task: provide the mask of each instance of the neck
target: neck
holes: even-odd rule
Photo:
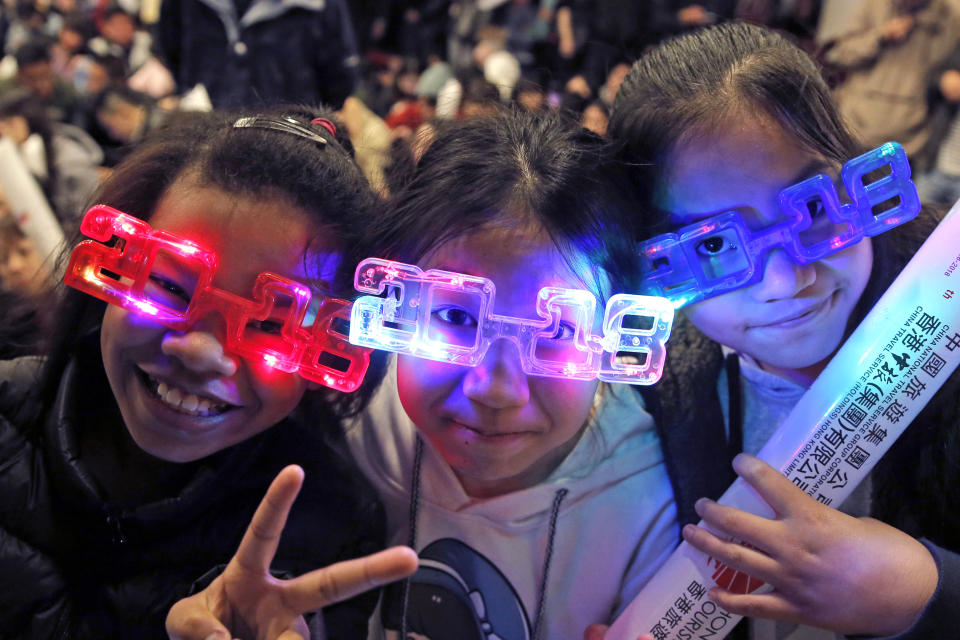
[[[810,387],[814,381],[826,367],[832,357],[824,360],[805,367],[795,368],[786,368],[768,364],[758,360],[757,362],[761,369],[777,376],[795,383],[804,387]]]
[[[157,458],[146,453],[133,441],[118,414],[115,419],[91,421],[83,425],[79,432],[80,458],[84,466],[93,477],[108,500],[133,505],[142,504],[177,495],[191,478],[194,470],[194,465],[173,463]]]

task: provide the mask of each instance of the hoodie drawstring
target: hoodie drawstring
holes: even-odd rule
[[[421,486],[420,475],[422,465],[423,447],[423,440],[417,433],[415,445],[409,514],[408,537],[408,546],[416,552],[417,524]],[[404,581],[402,592],[401,627],[400,640],[407,640],[407,618],[410,586],[412,576],[408,576]]]
[[[561,488],[555,494],[551,510],[548,540],[544,555],[543,570],[539,587],[538,601],[533,632],[533,640],[540,640],[541,625],[545,608],[547,585],[548,577],[551,564],[556,530],[556,525],[561,504],[563,500],[569,492],[567,488]]]
[[[538,590],[537,604],[531,640],[539,640],[545,608],[547,587],[556,534],[556,527],[561,504],[570,491],[564,487],[556,491],[551,508],[547,545],[544,553],[543,570]],[[417,525],[421,488],[421,470],[424,444],[422,439],[418,433],[415,443],[409,514],[408,545],[416,551]],[[400,640],[407,640],[407,618],[411,580],[411,576],[404,580],[402,591],[402,600],[400,634]]]

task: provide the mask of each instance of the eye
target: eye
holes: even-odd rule
[[[572,340],[577,332],[575,326],[565,322],[560,322],[556,330],[553,335],[549,336],[549,339],[554,340]]]
[[[737,247],[722,236],[712,236],[703,240],[696,245],[696,250],[700,255],[708,257],[715,257],[733,250]]]
[[[267,320],[253,321],[247,322],[247,328],[255,330],[264,333],[275,335],[280,335],[283,327],[283,322],[280,321],[267,319]]]
[[[452,326],[461,327],[476,327],[478,323],[476,318],[469,312],[459,307],[448,306],[436,309],[432,312],[432,316],[444,323]]]
[[[816,219],[825,215],[826,214],[826,210],[823,203],[820,199],[816,199],[808,202],[807,205],[808,211],[812,219]]]
[[[161,275],[155,274],[151,274],[148,279],[159,287],[163,291],[186,302],[190,302],[191,294],[186,289],[174,281]]]

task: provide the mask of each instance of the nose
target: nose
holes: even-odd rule
[[[184,333],[171,331],[166,333],[161,342],[161,350],[163,354],[176,359],[188,370],[201,375],[232,376],[237,370],[238,364],[235,358],[226,354],[221,339],[215,334],[214,327],[205,322],[195,323]]]
[[[464,380],[464,394],[471,400],[493,409],[502,409],[525,406],[529,402],[530,394],[527,377],[523,370],[519,352],[516,346],[508,340],[500,339],[491,344],[482,361],[477,365],[469,369]]]
[[[814,283],[816,279],[815,263],[801,264],[794,261],[783,249],[778,248],[773,250],[766,256],[762,280],[751,288],[752,297],[759,302],[770,302],[778,300],[791,298]]]

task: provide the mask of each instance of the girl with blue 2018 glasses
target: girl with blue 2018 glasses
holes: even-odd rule
[[[748,455],[734,458],[733,468],[775,508],[778,517],[770,521],[712,502],[731,482],[729,458],[741,452],[756,453],[914,252],[935,222],[926,211],[909,223],[918,208],[907,165],[894,144],[864,156],[841,121],[815,64],[799,49],[771,31],[738,23],[709,28],[662,44],[636,62],[619,93],[611,119],[611,135],[622,143],[645,206],[639,223],[648,285],[676,292],[679,312],[665,373],[657,387],[644,390],[662,436],[686,540],[719,562],[774,585],[770,593],[735,593],[714,586],[710,597],[730,611],[751,616],[752,638],[835,638],[835,633],[906,638],[940,637],[955,626],[950,609],[959,601],[957,545],[960,527],[954,504],[959,485],[957,380],[955,375],[839,511],[820,504],[766,464]],[[718,530],[748,542],[750,548],[734,545],[692,524],[700,518]],[[857,210],[865,232],[855,234]]]

